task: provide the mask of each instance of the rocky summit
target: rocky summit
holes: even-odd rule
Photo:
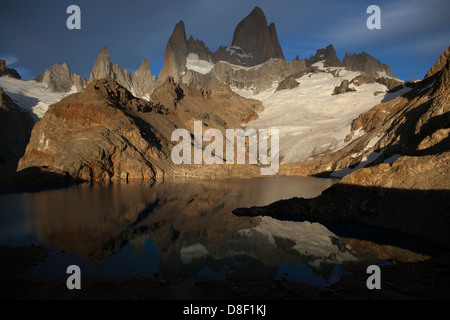
[[[332,66],[337,67],[341,66],[341,62],[338,58],[336,54],[336,52],[332,44],[330,44],[325,48],[319,49],[314,56],[312,56],[308,59],[306,61],[306,65],[309,67],[315,63],[317,62],[324,61],[324,63],[323,63],[325,67],[330,67]]]
[[[141,65],[134,73],[130,73],[128,70],[124,70],[117,64],[113,64],[110,57],[109,49],[106,47],[102,47],[98,55],[95,63],[90,75],[88,82],[105,78],[106,77],[110,77],[115,80],[129,91],[136,97],[145,98],[149,97],[156,84],[156,79],[152,77],[148,60],[144,59]]]
[[[250,14],[241,21],[237,26],[234,32],[232,44],[232,47],[238,47],[242,49],[244,53],[251,55],[252,59],[253,65],[263,63],[272,58],[284,59],[284,55],[277,36],[276,28],[274,23],[268,24],[264,13],[261,8],[255,7]]]

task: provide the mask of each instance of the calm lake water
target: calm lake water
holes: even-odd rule
[[[50,256],[30,271],[43,277],[58,278],[67,278],[66,267],[75,264],[81,268],[82,276],[114,278],[153,277],[166,279],[184,277],[201,277],[226,280],[231,278],[252,277],[299,281],[322,287],[338,281],[341,275],[352,270],[359,263],[372,264],[373,257],[356,256],[334,233],[320,223],[283,221],[267,217],[237,217],[231,213],[235,208],[266,205],[278,200],[299,197],[311,198],[317,196],[325,189],[334,184],[336,180],[314,178],[272,177],[245,180],[193,181],[166,182],[153,186],[126,184],[90,185],[86,184],[60,189],[28,193],[21,193],[0,195],[0,245],[14,246],[36,244],[51,247]]]

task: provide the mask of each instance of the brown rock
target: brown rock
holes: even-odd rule
[[[21,77],[18,72],[14,69],[9,69],[11,68],[6,67],[6,61],[4,60],[0,60],[0,76],[6,76],[18,79],[21,79]]]
[[[349,87],[349,81],[347,80],[343,80],[340,85],[341,86],[335,87],[335,88],[332,94],[333,95],[342,94],[348,92],[356,91],[356,89],[352,88]]]
[[[380,77],[375,81],[386,86],[390,92],[394,92],[399,90],[403,88],[402,83],[401,81],[395,79],[383,77]]]
[[[425,78],[431,77],[432,76],[437,72],[438,72],[443,68],[444,68],[450,55],[450,47],[446,48],[438,60],[431,68],[427,73],[425,76]]]
[[[71,95],[50,106],[47,112],[34,128],[24,156],[20,161],[18,170],[34,167],[47,167],[49,172],[53,172],[76,181],[92,181],[129,180],[153,181],[175,176],[190,176],[198,178],[216,176],[229,176],[234,169],[232,166],[223,166],[175,165],[171,159],[171,149],[177,142],[171,142],[171,133],[178,128],[186,128],[193,133],[193,121],[202,120],[204,127],[216,128],[224,132],[226,128],[240,128],[241,124],[257,117],[256,110],[262,107],[259,101],[243,98],[232,92],[228,86],[222,84],[207,90],[200,90],[184,85],[179,85],[170,78],[160,87],[154,90],[150,102],[136,98],[127,90],[111,78],[105,78],[91,82],[83,92]],[[243,172],[247,175],[256,172],[255,168],[247,166]]]
[[[164,59],[164,63],[158,77],[158,84],[162,84],[169,76],[173,77],[176,82],[179,82],[181,73],[186,71],[186,58],[188,54],[188,50],[184,22],[180,21],[175,27],[172,34],[167,43],[166,48]]]
[[[297,82],[294,76],[290,75],[280,82],[276,90],[277,91],[285,90],[288,89],[292,89],[297,87],[301,84],[298,82]]]
[[[441,154],[417,157],[403,156],[391,164],[385,163],[355,171],[345,176],[340,182],[344,184],[349,184],[370,187],[395,188],[400,189],[441,190],[450,190],[450,152],[445,152]]]

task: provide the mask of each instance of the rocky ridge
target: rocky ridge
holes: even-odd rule
[[[310,67],[317,62],[322,61],[324,61],[324,67],[337,67],[341,66],[341,62],[337,56],[334,48],[331,44],[326,47],[327,48],[317,49],[316,54],[305,61],[307,66]]]
[[[346,53],[342,61],[342,66],[351,71],[363,71],[368,74],[376,78],[385,77],[394,77],[389,66],[385,64],[383,64],[372,56],[365,52],[362,52],[358,54],[350,54]]]
[[[107,47],[102,47],[97,57],[97,59],[91,72],[88,83],[107,77],[110,77],[115,80],[134,95],[134,96],[143,98],[144,97],[148,98],[156,84],[156,79],[151,76],[148,59],[144,59],[139,69],[132,74],[128,70],[124,70],[117,64],[113,64],[111,60],[109,51]]]
[[[0,60],[0,76],[6,76],[18,79],[21,79],[21,77],[19,73],[14,69],[11,69],[6,66],[6,61],[4,60]]]

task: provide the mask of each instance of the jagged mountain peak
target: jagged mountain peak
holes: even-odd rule
[[[149,63],[148,59],[143,59],[143,61],[141,65],[138,70],[145,70],[150,69]]]
[[[108,57],[108,58],[110,57],[110,53],[108,48],[107,46],[103,46],[99,52],[98,57]]]
[[[265,15],[263,11],[260,7],[256,6],[254,8],[249,15],[250,16],[263,16],[265,19]]]
[[[131,92],[134,96],[139,97],[148,98],[155,85],[154,81],[152,78],[148,60],[144,59],[140,67],[132,75],[128,70],[124,70],[117,64],[113,64],[110,58],[110,54],[108,49],[105,45],[101,49],[90,75],[89,82],[96,80],[102,79],[106,77],[110,77],[115,80],[121,85]]]
[[[185,29],[185,25],[183,20],[180,20],[175,26],[171,36],[168,40],[175,44],[184,44],[187,42]]]
[[[391,70],[389,66],[385,64],[383,64],[378,60],[363,50],[360,54],[348,54],[346,53],[342,62],[342,66],[349,70],[354,71],[363,71],[372,76],[376,78],[383,77],[394,77]]]
[[[324,66],[326,67],[333,66],[337,66],[335,67],[341,66],[341,62],[338,58],[335,50],[333,45],[329,44],[326,48],[319,49],[317,50],[315,55],[306,60],[307,67],[308,66],[310,66],[315,63],[324,60]]]
[[[253,56],[253,61],[254,65],[265,62],[271,58],[279,58],[284,59],[284,55],[278,40],[275,25],[273,22],[269,27],[267,24],[267,20],[265,15],[261,8],[256,6],[248,16],[247,16],[236,26],[233,37],[232,46],[241,48],[244,52]]]
[[[42,83],[46,84],[49,89],[55,92],[78,92],[83,90],[86,85],[86,80],[80,76],[72,72],[66,62],[63,62],[61,65],[55,64],[45,71],[42,77]]]

